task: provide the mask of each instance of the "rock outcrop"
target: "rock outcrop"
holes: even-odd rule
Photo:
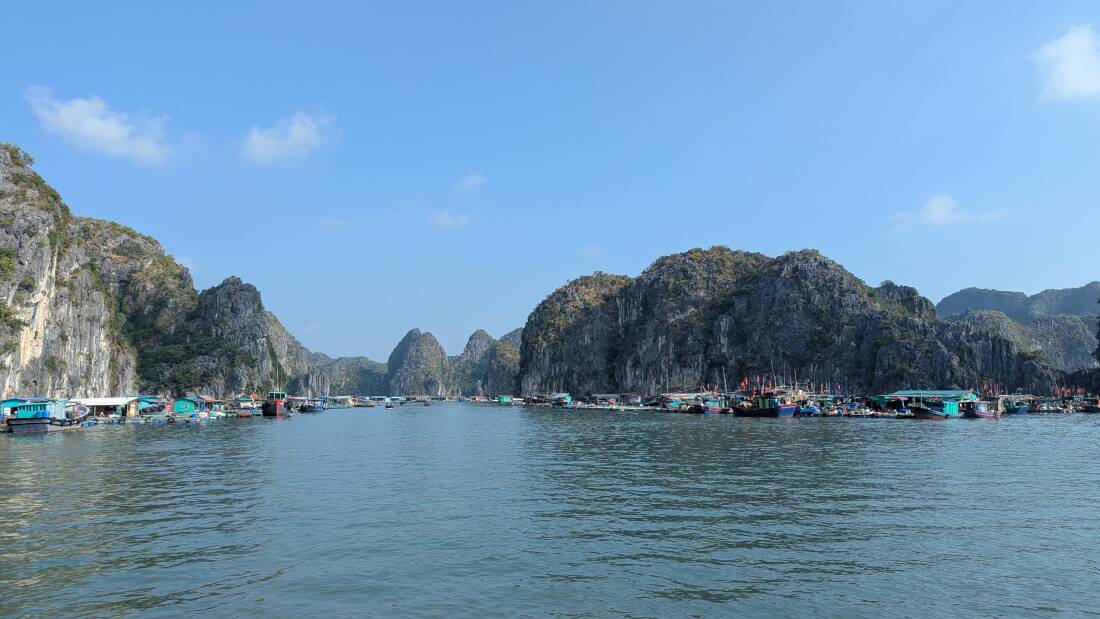
[[[451,362],[443,348],[432,334],[414,328],[407,333],[390,355],[387,362],[389,387],[392,394],[397,395],[405,394],[443,396],[455,395],[455,387],[451,379]]]
[[[1097,367],[1097,360],[1086,351],[1095,350],[1100,344],[1094,332],[1098,312],[1097,301],[1100,297],[1100,282],[1094,282],[1078,288],[1046,290],[1030,296],[1023,293],[973,288],[962,290],[943,299],[937,306],[937,312],[942,317],[961,322],[1003,323],[1006,319],[1016,324],[1000,324],[997,328],[1005,332],[1014,334],[1024,346],[1040,352],[1058,369],[1069,372]]]
[[[494,339],[486,332],[480,329],[471,335],[462,354],[452,360],[451,375],[455,390],[458,394],[468,396],[491,396],[515,393],[519,356],[518,347],[510,343],[519,335],[519,330],[512,331],[499,341]]]
[[[113,222],[74,217],[58,195],[31,167],[33,159],[13,145],[0,146],[0,341],[0,379],[4,393],[82,396],[144,392],[172,393],[201,392],[223,395],[267,387],[277,375],[283,380],[308,369],[308,353],[264,307],[257,289],[233,277],[202,294],[195,290],[189,272],[170,257],[156,240]]]
[[[779,380],[823,384],[848,392],[883,392],[898,388],[974,387],[987,382],[1045,392],[1058,374],[1040,355],[987,326],[939,320],[932,304],[913,289],[888,282],[874,289],[816,251],[793,252],[776,258],[716,247],[660,258],[636,279],[599,273],[572,281],[553,293],[533,311],[523,332],[519,379],[523,393],[566,391],[580,394],[611,390],[650,393],[715,385],[733,389],[744,376],[766,375]]]
[[[1095,321],[1098,313],[1097,302],[1100,297],[1100,282],[1093,282],[1084,286],[1066,289],[1049,289],[1030,296],[1020,292],[1013,292],[975,288],[968,288],[945,297],[937,306],[937,312],[944,317],[964,313],[969,310],[996,310],[1023,324],[1030,324],[1038,318],[1062,315],[1078,316]]]
[[[522,340],[523,328],[517,328],[507,333],[500,337],[500,341],[509,345],[518,351],[522,345]]]
[[[333,358],[321,353],[314,353],[310,355],[308,372],[304,375],[296,376],[287,386],[292,393],[307,395],[385,395],[390,393],[387,378],[387,365],[362,356]]]

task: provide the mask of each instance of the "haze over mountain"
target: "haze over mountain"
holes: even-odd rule
[[[950,320],[984,325],[1016,340],[1021,346],[1041,351],[1058,368],[1069,372],[1097,367],[1097,360],[1092,353],[1098,346],[1096,328],[1100,305],[1096,304],[1100,296],[1100,282],[1093,282],[1084,286],[1067,289],[1051,289],[1029,296],[1024,293],[975,288],[968,288],[945,297],[936,307],[939,315]]]

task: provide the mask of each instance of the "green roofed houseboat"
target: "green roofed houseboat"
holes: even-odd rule
[[[977,401],[979,397],[971,390],[911,390],[909,391],[898,391],[879,398],[886,400],[899,400],[905,402],[913,417],[917,419],[944,419],[961,417],[960,403]]]

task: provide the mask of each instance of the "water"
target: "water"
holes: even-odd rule
[[[1100,540],[1100,416],[1076,415],[934,422],[857,419],[766,420],[643,413],[575,412],[450,404],[427,407],[352,409],[282,420],[224,420],[203,427],[113,426],[44,437],[0,437],[0,615],[9,616],[317,616],[730,616],[1072,616],[1100,614],[1098,548]]]

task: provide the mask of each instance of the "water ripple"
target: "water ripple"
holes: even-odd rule
[[[55,437],[0,437],[0,465],[8,473],[0,487],[0,614],[13,616],[358,615],[509,617],[518,615],[642,617],[755,615],[852,617],[1096,615],[1100,610],[1094,590],[1100,562],[1092,551],[1100,531],[1100,468],[1094,457],[1100,426],[1097,416],[1024,416],[992,422],[909,423],[845,419],[765,420],[650,414],[621,414],[446,405],[423,409],[336,411],[284,421],[234,420],[199,426],[104,427]]]

